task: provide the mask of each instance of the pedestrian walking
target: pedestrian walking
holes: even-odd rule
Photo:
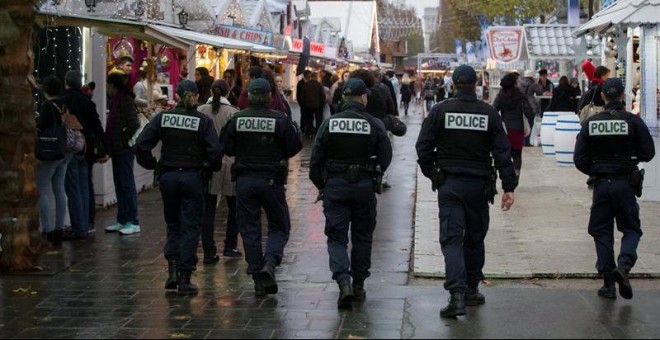
[[[412,99],[414,89],[413,88],[414,84],[412,84],[411,80],[408,74],[404,74],[401,83],[400,89],[401,101],[403,103],[404,113],[406,117],[408,114],[409,106]]]
[[[516,174],[519,179],[522,165],[522,153],[524,140],[525,136],[524,121],[530,117],[534,117],[534,112],[525,95],[522,93],[517,85],[518,81],[518,73],[509,73],[503,77],[500,83],[502,90],[498,92],[492,106],[499,112],[506,128],[507,137],[511,147],[511,154]]]
[[[302,143],[292,121],[280,112],[269,110],[268,106],[272,97],[270,84],[264,79],[255,79],[248,85],[249,107],[237,113],[227,126],[222,138],[227,156],[235,156],[235,163],[232,170],[232,177],[236,179],[237,219],[248,265],[247,274],[252,276],[255,286],[255,295],[277,294],[278,288],[275,276],[275,267],[281,263],[285,246],[289,238],[290,220],[285,194],[285,188],[288,172],[288,159],[296,155],[302,148]],[[266,213],[268,221],[268,234],[265,253],[262,248],[261,215],[262,206]]]
[[[376,193],[380,193],[378,180],[390,164],[392,157],[392,148],[382,121],[371,116],[365,110],[369,91],[365,83],[359,78],[350,78],[343,88],[343,102],[342,111],[334,115],[323,124],[315,139],[310,160],[310,178],[316,187],[322,192],[324,212],[326,220],[325,233],[327,240],[330,270],[339,287],[338,308],[350,307],[352,301],[363,301],[367,295],[363,284],[370,274],[373,233],[376,224]],[[349,239],[349,226],[352,246],[350,259],[347,250]]]
[[[570,85],[568,77],[562,76],[559,80],[558,86],[554,87],[552,94],[552,98],[546,110],[547,111],[562,111],[575,112],[575,106],[573,105],[575,97],[575,89]]]
[[[437,190],[440,222],[440,242],[445,261],[445,288],[451,295],[448,305],[440,311],[440,317],[453,317],[465,314],[465,307],[485,304],[485,298],[478,290],[479,282],[484,279],[483,270],[485,258],[484,240],[488,230],[489,219],[488,202],[493,203],[496,192],[496,175],[492,164],[493,160],[502,180],[503,193],[501,207],[506,211],[513,205],[516,177],[510,153],[510,147],[500,116],[491,106],[477,99],[476,90],[477,74],[471,66],[461,65],[455,69],[452,78],[456,92],[454,98],[435,105],[423,123],[416,145],[419,165],[425,177],[431,179],[433,190]]]
[[[224,243],[223,257],[232,258],[239,258],[243,255],[237,250],[238,226],[236,222],[236,209],[235,186],[228,171],[233,163],[233,157],[224,156],[222,160],[222,166],[221,170],[212,174],[205,198],[204,215],[202,220],[201,235],[202,246],[204,254],[203,264],[213,264],[219,261],[214,236],[215,228],[216,208],[218,201],[218,196],[224,196],[228,207],[226,235]],[[198,107],[198,111],[209,117],[213,123],[218,136],[222,130],[238,109],[230,104],[228,97],[230,93],[230,88],[228,82],[219,79],[214,81],[211,88],[211,103]]]
[[[222,151],[214,124],[206,115],[197,111],[198,91],[194,82],[185,79],[177,87],[177,93],[181,99],[173,110],[159,113],[146,125],[137,141],[137,161],[143,167],[150,170],[157,169],[158,180],[163,202],[164,215],[167,226],[167,238],[164,250],[164,255],[168,262],[168,278],[164,289],[177,289],[180,295],[195,295],[198,291],[197,285],[191,283],[191,273],[195,270],[198,259],[196,253],[200,236],[202,217],[204,213],[204,200],[210,172],[220,170]],[[161,156],[158,161],[152,154],[152,150],[158,143],[162,143]]]
[[[592,206],[587,232],[594,238],[597,256],[596,269],[604,280],[604,284],[598,291],[598,295],[607,298],[616,298],[616,282],[619,287],[619,295],[628,300],[634,296],[628,276],[637,259],[636,250],[642,234],[638,205],[635,196],[640,197],[644,172],[636,167],[638,163],[651,161],[655,154],[654,142],[644,122],[638,116],[626,111],[623,101],[625,93],[623,82],[618,78],[612,78],[605,81],[601,88],[605,106],[604,111],[587,119],[578,135],[575,147],[574,160],[576,168],[587,175],[595,177]],[[616,262],[614,255],[614,222],[616,218],[617,229],[623,233],[619,255]]]

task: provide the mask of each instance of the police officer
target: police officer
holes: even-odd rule
[[[514,202],[514,189],[518,185],[510,153],[510,146],[499,114],[489,105],[477,99],[476,92],[477,74],[471,66],[461,65],[455,69],[452,78],[455,89],[454,97],[435,105],[423,123],[416,145],[419,166],[424,175],[432,180],[433,190],[438,190],[438,199],[440,223],[440,242],[445,261],[445,289],[450,292],[449,304],[439,312],[442,317],[453,317],[465,314],[465,306],[475,306],[485,303],[485,299],[478,289],[479,282],[484,279],[483,270],[485,258],[484,240],[488,230],[489,218],[488,202],[493,202],[496,193],[495,182],[497,177],[493,168],[493,160],[502,180],[502,209],[508,210]]]
[[[340,292],[338,302],[340,308],[349,307],[352,300],[361,301],[365,299],[364,281],[370,274],[373,232],[376,225],[376,194],[378,177],[388,168],[392,158],[392,148],[383,123],[365,112],[369,90],[360,78],[349,78],[343,89],[343,101],[342,112],[335,114],[322,124],[314,142],[310,163],[310,178],[314,184],[324,195],[324,212],[326,219],[325,233],[328,239],[329,264],[333,279],[338,283]],[[347,252],[349,225],[351,230],[352,249],[350,260]]]
[[[236,113],[225,128],[222,138],[228,156],[235,156],[235,163],[232,169],[232,176],[236,178],[237,219],[244,246],[246,260],[248,264],[247,273],[253,277],[255,288],[255,295],[277,294],[278,288],[275,276],[275,267],[281,263],[285,246],[289,238],[290,220],[284,187],[288,173],[288,159],[297,154],[302,148],[301,140],[292,122],[283,113],[267,109],[271,99],[271,87],[267,80],[259,78],[251,81],[248,88],[249,107]],[[262,206],[266,213],[268,221],[268,236],[265,252],[262,251],[260,218]]]
[[[604,279],[604,284],[598,291],[598,295],[607,298],[616,298],[616,290],[615,281],[619,286],[619,294],[626,299],[632,299],[633,291],[627,276],[637,260],[636,250],[642,234],[639,216],[639,208],[634,195],[641,196],[643,173],[637,169],[637,163],[650,161],[655,155],[654,143],[648,129],[640,118],[625,110],[623,102],[624,94],[624,85],[619,78],[609,78],[603,85],[601,95],[605,102],[605,110],[586,121],[577,137],[574,155],[575,166],[582,172],[596,178],[588,230],[589,234],[594,238],[597,255],[596,269]],[[623,233],[620,252],[616,264],[614,257],[614,237],[613,232],[615,218],[618,230]]]
[[[197,294],[197,287],[190,282],[192,271],[196,269],[197,258],[196,254],[201,228],[201,220],[204,210],[204,196],[207,185],[207,173],[220,170],[223,151],[213,122],[205,115],[196,111],[198,91],[194,82],[185,79],[177,86],[177,93],[181,99],[173,111],[159,113],[146,125],[137,142],[137,162],[146,169],[158,169],[165,219],[167,226],[167,239],[164,249],[164,255],[168,262],[169,276],[164,289],[178,289],[179,295]],[[160,140],[162,144],[160,160],[156,160],[151,151]]]

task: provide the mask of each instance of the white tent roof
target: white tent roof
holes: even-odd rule
[[[660,23],[660,0],[620,0],[612,6],[606,8],[599,12],[589,21],[577,29],[574,33],[579,35],[591,30],[595,30],[597,32],[601,32],[613,25],[622,24],[624,25],[637,26],[644,24],[656,24]]]
[[[330,16],[339,18],[341,29],[341,34],[348,40],[352,41],[354,52],[366,52],[370,50],[372,43],[372,32],[377,28],[377,10],[375,1],[309,1],[308,5],[311,11],[311,18],[321,18]]]

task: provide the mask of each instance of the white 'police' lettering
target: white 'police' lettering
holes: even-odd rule
[[[368,121],[363,119],[341,118],[335,118],[330,120],[329,125],[329,132],[332,133],[362,134],[367,134],[367,135],[371,133],[371,126]]]
[[[604,120],[600,121],[589,121],[589,136],[599,136],[622,135],[628,135],[628,125],[626,121],[622,120]]]
[[[163,114],[162,117],[161,126],[165,128],[172,128],[193,131],[198,131],[200,123],[200,118],[188,116],[172,114]]]
[[[457,113],[445,113],[445,129],[461,129],[465,130],[486,131],[488,130],[488,116],[479,114]]]
[[[250,117],[241,117],[237,119],[237,131],[242,132],[252,132],[271,133],[275,133],[276,122],[276,118]]]

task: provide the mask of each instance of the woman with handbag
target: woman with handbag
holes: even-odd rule
[[[601,95],[602,90],[602,86],[609,77],[611,71],[606,66],[597,66],[594,72],[594,77],[591,82],[588,90],[581,98],[581,102],[579,106],[579,110],[580,122],[583,123],[591,116],[595,115],[595,114],[604,110],[605,103]]]
[[[500,83],[501,89],[494,101],[493,106],[500,114],[507,131],[507,136],[511,146],[511,154],[517,176],[519,177],[522,165],[522,153],[524,138],[530,134],[531,130],[527,118],[535,114],[525,94],[523,94],[517,85],[519,76],[517,73],[509,73],[503,77]]]
[[[39,132],[36,156],[40,161],[37,171],[36,182],[39,194],[39,211],[43,236],[54,246],[61,246],[65,216],[67,207],[67,200],[65,190],[65,178],[68,165],[74,153],[65,151],[66,145],[66,129],[60,138],[51,137],[58,135],[55,129],[65,129],[63,119],[58,108],[62,104],[57,95],[63,90],[63,84],[54,76],[48,76],[42,82],[42,89],[47,100],[43,102],[36,120],[36,126]],[[49,196],[53,193],[55,205],[55,225],[50,222],[50,201]],[[41,138],[47,134],[51,134],[50,138]]]

